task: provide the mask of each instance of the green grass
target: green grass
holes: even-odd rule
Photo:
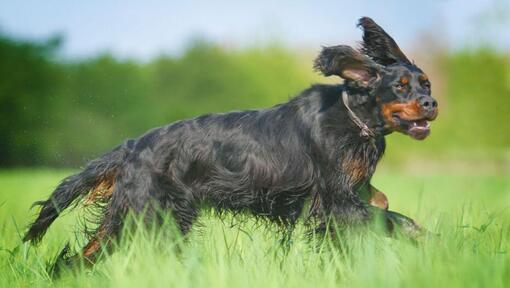
[[[402,239],[389,238],[369,231],[347,235],[338,246],[326,241],[316,248],[303,236],[303,227],[299,226],[288,250],[278,244],[281,236],[272,229],[248,219],[227,219],[222,221],[210,216],[201,216],[201,227],[194,230],[188,241],[157,231],[139,231],[127,237],[113,254],[108,256],[91,270],[65,273],[60,280],[52,282],[45,271],[46,262],[51,261],[68,239],[74,239],[72,214],[57,221],[39,247],[34,248],[21,243],[20,234],[35,212],[27,210],[31,203],[46,196],[68,171],[34,170],[0,171],[0,287],[62,286],[108,287],[343,287],[510,287],[510,178],[506,175],[459,175],[442,173],[422,175],[384,171],[377,174],[374,180],[375,185],[390,196],[390,208],[419,220],[421,224],[441,236],[421,240],[418,246]]]

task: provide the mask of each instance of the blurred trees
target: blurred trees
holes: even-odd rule
[[[259,108],[285,101],[309,84],[310,69],[301,68],[296,56],[278,47],[237,51],[227,51],[209,43],[201,41],[193,42],[181,57],[161,56],[147,63],[119,59],[107,54],[84,60],[68,61],[54,59],[59,42],[54,39],[44,43],[20,42],[1,37],[0,51],[0,166],[27,165],[79,165],[118,144],[128,137],[137,137],[148,129],[181,119],[206,113],[221,112],[237,109]]]
[[[0,36],[0,166],[30,165],[75,166],[106,151],[126,138],[138,136],[150,128],[200,114],[233,110],[265,107],[285,101],[310,85],[314,79],[310,63],[301,64],[299,56],[279,47],[233,51],[202,41],[192,43],[183,55],[178,57],[162,56],[145,63],[129,60],[121,60],[106,54],[87,59],[68,61],[55,57],[61,41],[57,38],[41,43],[18,41]],[[505,108],[510,106],[510,72],[508,56],[487,50],[449,54],[440,64],[448,76],[447,103],[440,103],[442,110],[427,149],[469,149],[470,147],[506,151],[510,142],[509,114]],[[397,137],[392,144],[413,147],[410,140]]]
[[[52,100],[59,86],[60,68],[51,61],[54,52],[60,42],[57,38],[39,44],[35,43],[13,41],[0,35],[0,154],[0,166],[19,164],[39,164],[45,135],[44,131],[50,117],[49,113]]]

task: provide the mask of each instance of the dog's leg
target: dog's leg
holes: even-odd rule
[[[353,227],[378,221],[384,226],[385,230],[392,234],[396,233],[400,233],[411,238],[415,238],[418,236],[423,235],[425,231],[412,219],[399,213],[387,210],[376,206],[370,205],[355,194],[347,193],[339,193],[330,198],[326,201],[322,201],[320,208],[319,214],[323,220],[316,230],[319,232],[327,230],[333,231],[335,227],[326,223],[333,223],[338,227]]]
[[[113,241],[119,236],[122,225],[122,220],[121,218],[114,220],[111,216],[115,214],[108,214],[103,221],[103,223],[97,228],[95,233],[90,238],[88,243],[82,248],[81,253],[75,254],[71,256],[68,256],[70,248],[66,246],[57,258],[54,264],[50,268],[50,274],[54,277],[59,277],[60,273],[63,268],[68,269],[72,269],[78,267],[82,264],[86,266],[92,266],[97,260],[103,249],[111,250],[113,246]]]
[[[180,176],[179,169],[173,168],[173,167],[165,174],[159,174],[154,176],[155,185],[151,192],[152,198],[156,201],[165,216],[169,211],[172,215],[174,220],[182,234],[185,235],[189,232],[194,222],[198,215],[198,208],[196,202],[198,201],[195,196],[193,189],[184,183]]]
[[[385,194],[370,184],[366,184],[359,189],[358,194],[363,201],[373,206],[387,211],[383,213],[383,212],[377,210],[376,208],[375,213],[381,214],[382,213],[387,220],[388,226],[388,230],[391,232],[397,229],[402,233],[413,237],[422,234],[424,231],[416,221],[406,216],[396,212],[388,210],[389,203],[387,198]]]
[[[385,210],[388,210],[389,206],[389,202],[387,196],[382,192],[370,184],[365,184],[367,185],[364,185],[359,189],[358,194],[363,201],[373,206],[378,207]]]
[[[385,210],[388,210],[389,206],[389,204],[387,196],[382,192],[370,184],[369,187],[369,191],[371,192],[371,196],[369,200],[369,204],[373,206],[375,206]]]
[[[415,221],[415,220],[396,212],[388,210],[389,206],[389,202],[385,194],[373,186],[374,185],[369,184],[368,187],[370,197],[367,202],[371,205],[382,209],[386,210],[385,214],[388,219],[392,224],[390,225],[398,227],[400,232],[406,235],[414,237],[418,236],[426,231]]]
[[[390,222],[392,227],[390,227],[392,233],[397,227],[398,231],[397,232],[407,236],[413,238],[423,235],[428,232],[420,226],[416,221],[406,216],[396,212],[387,210],[385,213],[385,215]]]
[[[90,266],[94,264],[103,248],[111,249],[112,243],[119,234],[123,226],[126,209],[125,200],[123,192],[125,188],[119,179],[120,177],[106,178],[103,182],[98,183],[97,187],[85,198],[83,204],[85,207],[95,205],[107,205],[103,208],[100,208],[103,214],[98,228],[92,233],[85,231],[86,234],[91,235],[88,242],[82,249],[80,253],[69,256],[70,250],[69,244],[65,247],[56,259],[55,263],[49,268],[51,273],[54,277],[58,277],[62,268],[71,268],[79,267],[82,263],[86,266]]]
[[[87,244],[83,247],[82,251],[82,255],[86,263],[94,264],[98,257],[101,249],[104,244],[104,247],[109,248],[111,240],[107,239],[106,235],[106,231],[104,228],[100,227],[97,231],[91,238]]]
[[[90,238],[88,243],[82,248],[81,253],[68,256],[70,250],[68,246],[62,250],[55,263],[50,269],[53,276],[57,278],[62,268],[70,268],[79,267],[82,263],[86,266],[92,266],[98,259],[103,250],[111,251],[114,243],[119,237],[124,226],[128,213],[142,216],[145,224],[152,225],[158,225],[162,223],[166,212],[170,211],[173,215],[176,223],[181,232],[185,234],[189,231],[198,213],[194,203],[194,199],[190,189],[176,179],[169,179],[164,175],[153,171],[150,166],[144,166],[135,159],[125,164],[115,179],[110,181],[107,186],[102,185],[85,200],[85,205],[91,205],[95,202],[107,202],[101,223]]]
[[[143,217],[145,225],[159,225],[163,224],[168,212],[172,213],[173,217],[181,232],[185,234],[189,231],[198,213],[195,204],[195,199],[192,190],[187,186],[175,175],[180,173],[177,171],[163,173],[152,163],[146,163],[139,159],[132,159],[130,162],[125,164],[115,184],[115,190],[112,196],[111,206],[107,210],[105,227],[107,230],[107,234],[116,233],[121,230],[125,218],[128,212],[134,215]]]

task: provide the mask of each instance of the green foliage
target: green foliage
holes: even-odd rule
[[[53,46],[14,42],[9,40],[4,40],[0,53],[2,68],[0,87],[2,141],[0,145],[6,156],[0,161],[0,165],[81,165],[86,158],[91,158],[111,148],[129,137],[136,137],[151,128],[196,115],[240,109],[259,108],[285,101],[308,85],[308,73],[299,66],[296,56],[278,47],[237,51],[227,51],[215,45],[203,42],[193,43],[181,57],[162,56],[144,64],[129,60],[119,60],[109,55],[102,55],[89,59],[72,62],[52,61]],[[17,76],[16,71],[21,71],[23,75]]]
[[[505,55],[498,55],[489,50],[480,50],[475,53],[467,52],[460,53],[446,60],[449,68],[449,82],[448,93],[450,104],[447,109],[449,125],[448,133],[461,144],[482,148],[509,148],[510,142],[510,125],[508,125],[510,114],[507,110],[510,105],[510,59]],[[472,137],[479,134],[481,137]]]
[[[199,218],[202,225],[197,225],[187,240],[172,234],[172,225],[156,231],[142,230],[127,234],[115,253],[108,255],[93,269],[64,273],[60,280],[52,282],[45,270],[47,262],[51,261],[68,240],[74,240],[73,230],[75,213],[67,214],[57,220],[39,247],[30,247],[20,241],[25,226],[33,217],[26,211],[31,202],[45,197],[59,180],[69,173],[43,170],[25,171],[0,171],[0,287],[224,287],[496,287],[507,287],[510,282],[510,216],[508,208],[510,189],[510,179],[504,176],[431,174],[418,176],[404,173],[381,173],[374,180],[375,185],[389,196],[391,209],[411,216],[439,236],[421,239],[417,245],[403,239],[390,238],[370,231],[351,232],[343,235],[340,242],[322,242],[305,237],[303,226],[299,225],[288,246],[280,244],[281,236],[274,229],[252,221],[249,217],[228,218],[223,221],[206,213]],[[80,245],[73,241],[75,249]]]
[[[16,42],[0,36],[0,149],[1,153],[0,166],[27,163],[40,163],[38,158],[41,154],[40,148],[44,140],[45,134],[43,130],[48,123],[48,112],[51,105],[52,95],[58,86],[58,69],[50,60],[60,41],[56,38],[41,44]]]
[[[276,46],[255,49],[227,50],[216,45],[201,41],[193,42],[181,56],[161,56],[145,63],[129,60],[121,60],[107,54],[75,61],[60,60],[55,57],[60,41],[55,39],[42,43],[22,42],[2,37],[0,41],[0,138],[0,166],[31,165],[78,166],[115,146],[127,138],[136,137],[151,128],[202,114],[235,110],[267,107],[285,101],[319,79],[311,69],[311,60]],[[446,83],[440,94],[440,117],[432,125],[432,134],[424,144],[402,136],[390,136],[389,163],[400,162],[421,155],[426,159],[432,154],[436,157],[465,158],[485,158],[491,154],[496,159],[504,159],[510,144],[510,115],[505,108],[510,106],[510,61],[507,56],[490,50],[481,50],[437,57],[436,69]],[[340,81],[321,78],[320,82]]]

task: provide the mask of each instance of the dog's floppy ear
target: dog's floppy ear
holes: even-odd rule
[[[339,76],[347,80],[355,81],[356,82],[363,86],[367,86],[370,80],[376,76],[377,76],[377,64],[363,54],[348,46],[344,45],[337,45],[339,46],[324,47],[319,55],[315,60],[314,64],[314,68],[326,76],[335,75]]]
[[[398,62],[411,63],[400,49],[392,37],[391,37],[377,24],[369,17],[362,17],[359,21],[358,26],[362,28],[364,33],[361,51],[373,59],[373,60],[382,65],[389,65]]]

